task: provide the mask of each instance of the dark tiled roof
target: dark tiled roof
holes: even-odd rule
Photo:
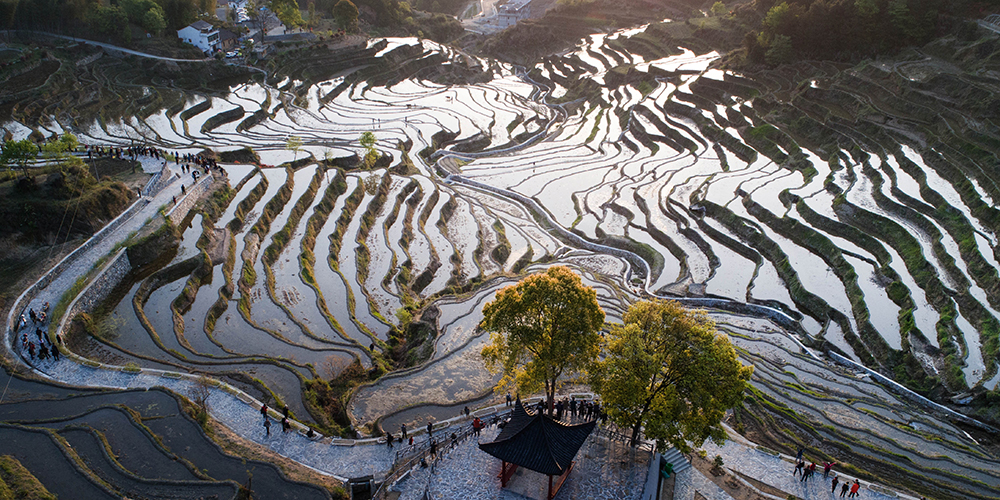
[[[193,23],[189,26],[195,29],[201,31],[212,30],[214,26],[202,20],[198,20]]]
[[[518,399],[509,422],[493,442],[479,444],[480,449],[497,458],[546,475],[561,475],[567,470],[576,454],[595,426],[596,421],[575,425],[568,425],[557,421],[539,412],[535,414],[528,413]]]

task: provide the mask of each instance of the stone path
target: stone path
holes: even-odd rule
[[[775,456],[758,450],[750,444],[729,440],[720,447],[709,441],[703,447],[710,459],[718,454],[722,457],[726,468],[743,474],[805,500],[840,498],[840,484],[835,495],[831,493],[831,479],[834,474],[838,474],[841,484],[845,481],[853,482],[855,477],[839,473],[835,466],[830,478],[823,478],[821,461],[817,463],[818,471],[813,477],[804,482],[800,480],[800,476],[792,476],[794,465],[791,461],[792,457]],[[730,500],[730,496],[700,473],[693,468],[678,474],[675,490],[675,500],[692,500],[695,489],[709,500]],[[893,494],[885,494],[871,489],[871,482],[861,481],[860,497],[869,500],[887,500],[897,498],[912,498],[905,495]],[[808,466],[810,457],[807,449],[804,457]],[[689,470],[694,473],[685,475]],[[874,487],[881,490],[880,485]]]
[[[480,450],[477,443],[492,441],[500,431],[495,427],[488,427],[478,438],[470,436],[453,449],[448,445],[441,445],[438,461],[429,460],[431,467],[423,468],[416,466],[393,490],[400,492],[399,500],[420,500],[427,490],[428,497],[441,500],[510,500],[530,498],[544,498],[547,481],[545,476],[520,468],[515,473],[507,488],[501,488],[499,479],[500,461]],[[649,453],[642,451],[635,453],[625,445],[597,436],[595,431],[587,440],[576,455],[574,467],[556,498],[567,499],[638,500],[641,496],[648,468]]]

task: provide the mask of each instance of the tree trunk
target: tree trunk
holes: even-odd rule
[[[635,424],[632,430],[632,434],[630,442],[630,446],[634,448],[637,444],[639,439],[641,428],[642,421],[640,418]]]
[[[546,406],[550,417],[553,417],[554,413],[554,391],[555,384],[554,380],[551,384],[546,380]]]

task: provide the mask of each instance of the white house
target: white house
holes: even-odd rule
[[[214,51],[219,42],[220,38],[219,30],[210,24],[202,20],[198,20],[190,25],[177,31],[179,38],[183,41],[197,47],[207,53]]]
[[[521,21],[530,17],[530,0],[511,0],[506,4],[498,8],[498,25],[502,28],[506,28],[514,25]]]

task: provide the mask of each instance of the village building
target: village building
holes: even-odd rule
[[[210,53],[216,49],[220,39],[220,34],[219,29],[202,20],[198,20],[188,26],[177,31],[178,36],[181,40],[194,46],[206,53]]]

